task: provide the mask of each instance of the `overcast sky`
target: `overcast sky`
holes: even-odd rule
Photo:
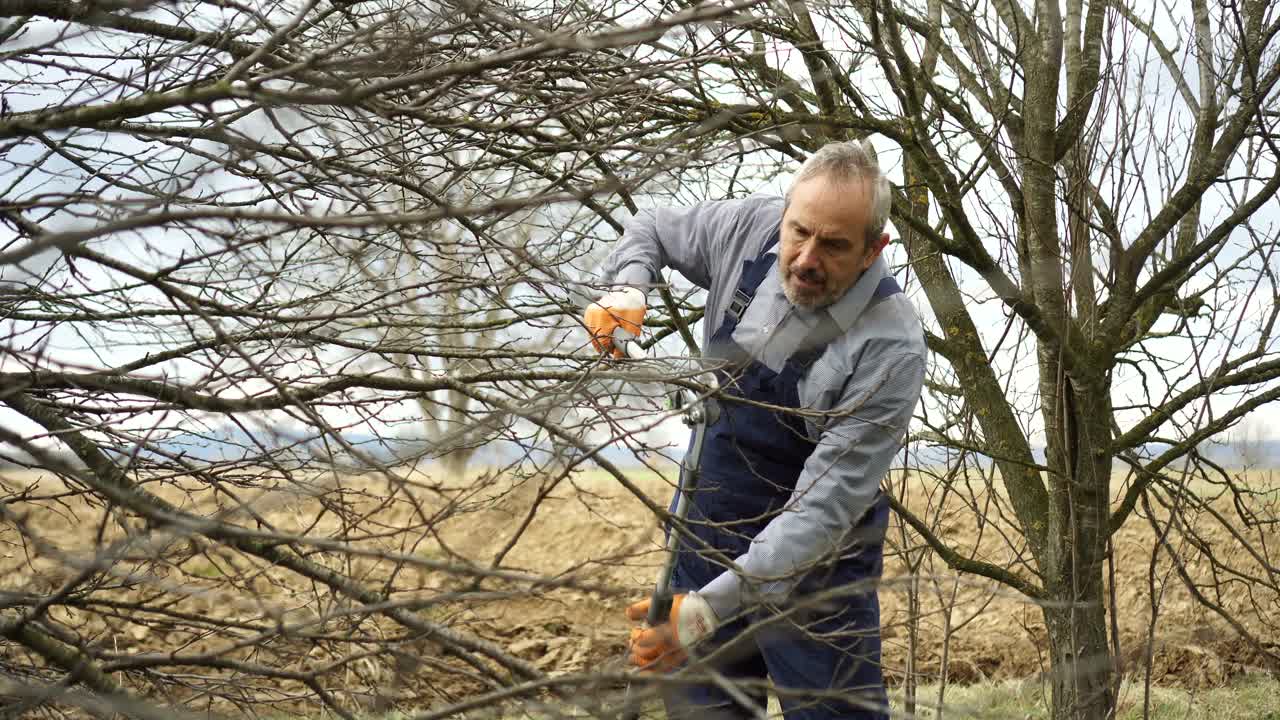
[[[1270,309],[1271,288],[1252,293],[1242,272],[1240,282],[1211,297],[1232,313],[1229,332],[1198,346],[1185,338],[1170,337],[1149,346],[1171,373],[1180,374],[1186,383],[1193,383],[1208,369],[1196,356],[1220,357],[1233,342],[1240,347],[1257,341],[1257,325]],[[1144,150],[1175,163],[1186,154],[1185,130],[1193,119],[1174,90],[1171,78],[1139,38],[1126,38],[1132,45],[1122,46],[1117,38],[1113,51],[1130,58],[1153,56],[1141,80],[1130,67],[1128,104],[1142,107],[1146,121],[1161,123]],[[1030,346],[1011,343],[1005,333],[1005,310],[979,276],[961,271],[962,290],[973,300],[969,307],[989,349],[1006,338],[993,358],[1001,376],[1009,379],[1009,394],[1027,409],[1036,389],[1035,355]],[[81,181],[82,172],[62,157],[42,158],[43,149],[28,142],[12,148],[0,163],[0,181],[9,184],[28,165],[40,161],[39,169],[29,174],[10,194],[15,197],[73,187]],[[71,327],[56,329],[47,341],[60,364],[88,369],[118,364],[145,351],[122,337],[113,342],[88,341]],[[1130,239],[1159,207],[1164,195],[1162,168],[1154,161],[1136,168],[1143,185],[1134,195],[1122,224]],[[144,235],[112,238],[109,251],[144,263],[155,262],[153,250],[158,247],[173,256],[192,241],[184,235],[149,229]],[[781,194],[790,182],[790,174],[751,179],[749,172],[738,186],[688,188],[676,201],[689,202],[741,190]],[[1124,365],[1115,376],[1115,404],[1167,392],[1158,375],[1143,375]],[[182,158],[174,165],[176,176],[199,171],[199,180],[210,193],[235,193],[242,183],[198,158]],[[924,319],[932,326],[932,315],[923,296],[905,268],[905,252],[895,243],[884,254],[899,275]],[[57,256],[46,252],[25,262],[22,268],[0,268],[0,281],[15,281],[45,274]],[[128,163],[130,156],[155,158],[167,150],[112,135],[113,149],[121,154],[116,163]],[[60,24],[36,20],[25,37],[5,43],[0,49],[51,41]],[[873,138],[885,170],[895,182],[901,182],[901,158],[896,148],[883,138]],[[41,221],[47,229],[60,230],[92,223],[92,209],[85,206],[86,218],[59,214]],[[6,93],[10,111],[35,109],[52,101],[44,95]],[[1224,214],[1222,199],[1233,187],[1214,188],[1205,198],[1204,217],[1208,223]],[[1280,214],[1275,200],[1256,216],[1255,226],[1273,237]],[[104,33],[94,33],[62,41],[111,51],[115,43]],[[778,47],[771,55],[796,75],[804,75],[799,53]],[[1236,398],[1224,397],[1213,406],[1193,408],[1169,427],[1192,420],[1197,413],[1218,413]],[[1187,18],[1159,17],[1170,37],[1182,37]],[[1261,426],[1270,437],[1280,418],[1271,407],[1260,411]],[[673,421],[660,429],[656,435],[678,443],[686,431]],[[32,426],[0,408],[0,424],[33,432]],[[854,77],[871,93],[882,80],[868,70]],[[13,88],[13,70],[0,65],[0,81]],[[988,199],[1001,196],[990,182],[976,194]],[[264,123],[250,119],[243,127],[273,133]],[[673,354],[682,351],[677,339],[665,344],[662,351]],[[16,370],[13,360],[0,358],[0,370]],[[1224,264],[1238,259],[1241,253],[1228,251],[1221,257]],[[832,47],[839,48],[835,29],[825,28]],[[1119,412],[1122,427],[1139,414]],[[98,269],[86,268],[84,282],[93,282]],[[1133,176],[1116,172],[1117,181],[1133,182]],[[218,18],[210,16],[201,22],[217,28]],[[1029,417],[1033,429],[1040,427],[1037,415]],[[55,279],[66,271],[61,265],[52,272]],[[7,333],[18,329],[13,322],[4,323]],[[1186,73],[1193,91],[1196,73]],[[1184,53],[1181,61],[1189,66],[1192,57]],[[0,248],[11,239],[0,234]],[[1172,328],[1171,318],[1157,327]],[[608,240],[608,230],[600,230],[599,237]],[[1033,435],[1033,444],[1040,445],[1043,439]]]

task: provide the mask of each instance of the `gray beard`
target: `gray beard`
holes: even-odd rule
[[[781,282],[785,298],[795,307],[808,311],[814,311],[828,306],[834,302],[839,296],[838,294],[833,297],[826,293],[809,302],[804,302],[800,300],[791,286],[784,277]]]
[[[834,303],[853,287],[861,277],[862,273],[855,276],[847,287],[836,291],[826,292],[818,296],[811,302],[801,302],[787,281],[789,274],[780,268],[780,281],[785,298],[795,307],[812,312],[826,307]]]

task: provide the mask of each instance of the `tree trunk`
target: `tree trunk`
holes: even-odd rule
[[[1104,720],[1109,717],[1114,705],[1113,687],[1114,673],[1107,636],[1105,607],[1102,594],[1101,571],[1096,578],[1077,577],[1081,592],[1068,595],[1046,606],[1044,612],[1048,632],[1051,668],[1052,720]]]
[[[459,449],[449,452],[441,458],[441,466],[445,477],[451,480],[461,479],[465,475],[470,458],[475,452],[475,448],[468,448],[464,449]]]
[[[1107,720],[1116,702],[1112,688],[1115,672],[1111,657],[1111,646],[1107,642],[1106,606],[1102,602],[1102,592],[1097,592],[1095,597],[1088,597],[1093,591],[1080,594],[1074,601],[1064,600],[1044,609],[1050,655],[1053,720]],[[1096,583],[1089,582],[1090,587],[1102,591],[1101,572]],[[1086,578],[1075,578],[1084,583]]]
[[[1051,540],[1050,561],[1043,571],[1050,600],[1042,608],[1049,637],[1053,720],[1103,720],[1110,718],[1115,706],[1114,661],[1108,641],[1104,571],[1107,548],[1111,459],[1105,448],[1110,436],[1106,419],[1111,417],[1109,381],[1104,379],[1066,382],[1059,392],[1064,402],[1059,408],[1061,434],[1051,464],[1060,474],[1052,480],[1050,516]]]

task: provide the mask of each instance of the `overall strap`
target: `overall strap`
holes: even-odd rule
[[[897,294],[903,291],[892,275],[886,275],[878,284],[872,296],[873,300],[882,300],[894,294]]]
[[[756,258],[744,263],[744,268],[737,287],[726,309],[722,327],[726,327],[731,331],[741,319],[752,300],[759,286],[767,276],[776,258],[776,254],[770,251],[779,243],[780,232],[775,230]]]

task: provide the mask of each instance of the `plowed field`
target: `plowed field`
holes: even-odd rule
[[[236,502],[191,481],[149,484],[151,490],[190,511],[209,515],[221,511],[230,522],[347,543],[370,554],[307,550],[309,558],[403,602],[416,602],[423,616],[473,637],[485,639],[547,673],[618,669],[628,628],[621,608],[648,591],[661,558],[661,531],[643,503],[614,479],[599,472],[580,474],[550,489],[532,480],[512,486],[500,476],[441,484],[427,477],[407,492],[382,478],[351,477],[272,481],[235,490],[236,497],[260,516],[253,520]],[[0,524],[0,569],[10,590],[46,595],[64,586],[88,558],[127,533],[149,540],[122,556],[84,597],[114,603],[54,606],[49,617],[72,635],[119,660],[145,652],[244,660],[283,670],[315,669],[337,662],[321,682],[342,702],[414,704],[456,700],[483,687],[465,680],[434,681],[432,666],[403,659],[437,654],[431,644],[395,640],[396,653],[379,652],[375,641],[403,631],[385,617],[355,613],[324,586],[192,534],[156,530],[81,496],[58,497],[66,488],[52,478],[10,473],[4,477],[9,509],[19,521]],[[1143,516],[1132,517],[1114,539],[1115,616],[1123,671],[1139,678],[1149,647],[1157,685],[1216,686],[1249,669],[1269,667],[1265,655],[1231,628],[1231,622],[1265,643],[1280,637],[1280,600],[1274,588],[1280,527],[1216,522],[1241,517],[1237,503],[1222,498],[1180,522],[1203,521],[1195,541],[1176,531],[1165,538],[1182,560],[1171,564],[1167,549],[1152,561],[1155,531]],[[924,683],[936,681],[945,666],[950,682],[1035,677],[1046,669],[1044,627],[1035,604],[984,579],[956,576],[894,522],[882,594],[887,679],[897,685],[912,666]],[[980,489],[943,495],[935,485],[912,479],[905,494],[912,509],[933,520],[940,538],[989,562],[1017,568],[1012,529]],[[292,710],[307,705],[306,692],[285,681],[232,672],[240,692]],[[664,505],[671,493],[670,480],[644,470],[627,476],[643,494]],[[0,643],[0,664],[11,672],[41,665],[23,647]],[[494,569],[556,579],[560,587],[538,587],[510,578],[470,582]],[[119,610],[118,603],[164,599],[169,610],[189,620]],[[1275,492],[1256,497],[1258,517],[1277,517]],[[1194,600],[1182,576],[1194,580],[1219,613]],[[161,695],[182,704],[191,693],[167,685]],[[914,633],[907,609],[913,591],[921,609]],[[157,688],[130,680],[125,684],[153,697]],[[1214,562],[1229,562],[1243,574],[1235,578]],[[256,633],[271,637],[256,647],[245,641]],[[1158,614],[1151,635],[1152,590]],[[356,661],[354,648],[373,648]],[[226,709],[221,696],[206,705]],[[1169,514],[1157,510],[1158,529]]]

